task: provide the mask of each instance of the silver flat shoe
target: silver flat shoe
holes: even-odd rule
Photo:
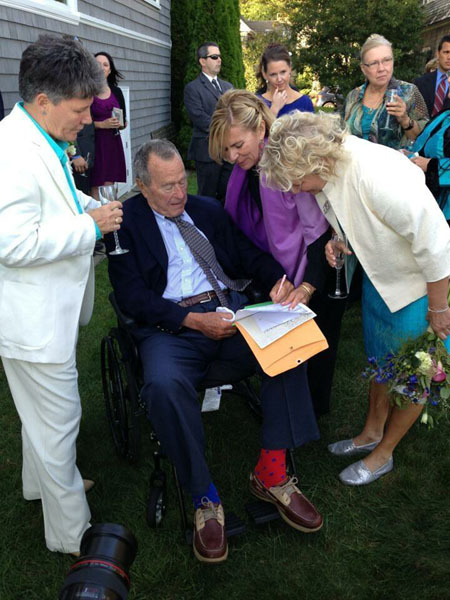
[[[336,456],[351,456],[355,455],[359,453],[369,453],[374,450],[381,440],[358,446],[354,445],[353,439],[349,439],[343,440],[328,445],[329,452]]]
[[[342,471],[339,475],[341,482],[347,485],[357,486],[370,484],[389,472],[393,470],[393,458],[392,455],[387,462],[375,471],[372,473],[362,460],[355,462]]]

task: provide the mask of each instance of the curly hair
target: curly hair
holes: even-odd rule
[[[275,118],[273,114],[262,100],[252,93],[244,90],[229,90],[219,98],[217,105],[210,124],[209,137],[209,154],[214,161],[221,163],[224,158],[225,144],[224,142],[225,136],[231,127],[238,126],[251,131],[257,131],[263,122],[266,128],[267,134]]]
[[[292,187],[293,183],[301,181],[306,175],[317,174],[325,180],[331,179],[335,173],[337,162],[345,158],[345,151],[342,145],[347,133],[346,129],[338,115],[321,112],[315,114],[307,112],[294,111],[275,120],[270,130],[269,140],[259,163],[260,171],[265,174],[267,186],[284,191],[289,191]]]

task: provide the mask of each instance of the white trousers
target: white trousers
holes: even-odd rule
[[[68,553],[79,551],[82,534],[89,526],[90,513],[81,476],[76,466],[76,442],[81,416],[81,408],[77,382],[77,372],[74,351],[70,359],[64,364],[34,363],[1,357],[9,385],[22,425],[23,468],[22,473],[24,498],[28,500],[40,499],[42,503],[46,544],[49,550]]]

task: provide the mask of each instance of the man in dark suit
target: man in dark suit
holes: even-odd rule
[[[448,74],[450,71],[450,35],[445,35],[440,41],[437,49],[436,56],[438,63],[438,69],[432,72],[426,73],[414,81],[422,95],[426,103],[430,116],[433,117],[443,110],[450,108]]]
[[[75,143],[76,153],[71,159],[76,187],[90,196],[91,185],[90,181],[92,169],[94,164],[95,152],[95,130],[94,123],[90,123],[89,125],[85,125],[83,129],[79,132]]]
[[[196,387],[205,377],[212,362],[220,361],[225,373],[242,378],[255,371],[256,361],[249,348],[230,320],[230,314],[215,311],[221,304],[236,312],[248,300],[241,291],[249,282],[241,277],[253,276],[269,290],[272,298],[282,302],[293,286],[285,281],[280,292],[283,270],[272,257],[256,248],[233,223],[218,201],[208,198],[187,195],[186,175],[182,160],[174,145],[166,140],[152,140],[141,147],[134,160],[134,171],[141,193],[126,201],[120,233],[121,246],[130,250],[127,254],[109,258],[109,273],[119,306],[137,322],[134,333],[143,367],[142,397],[147,407],[147,412],[164,451],[176,467],[180,481],[192,497],[195,509],[193,548],[198,559],[204,562],[222,562],[228,555],[222,504],[205,460],[203,429]],[[319,437],[306,379],[305,364],[275,377],[262,376],[261,403],[263,414],[262,447],[258,463],[250,479],[250,490],[261,499],[275,504],[284,520],[293,527],[304,532],[317,531],[322,525],[322,517],[295,485],[295,480],[286,476],[285,448],[296,447]]]
[[[202,71],[196,79],[185,86],[184,93],[185,106],[193,125],[193,131],[191,141],[189,146],[187,158],[195,161],[199,195],[210,196],[224,201],[228,180],[233,166],[226,162],[221,165],[217,164],[210,158],[208,150],[209,130],[211,118],[216,106],[217,101],[222,94],[233,87],[231,83],[217,78],[221,68],[221,55],[218,45],[214,42],[205,42],[197,49],[197,57]]]

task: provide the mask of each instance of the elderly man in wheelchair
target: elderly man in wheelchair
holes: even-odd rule
[[[133,333],[142,363],[143,383],[141,394],[147,413],[164,452],[175,466],[182,486],[191,495],[195,509],[193,543],[194,554],[202,562],[215,563],[225,561],[228,551],[222,503],[206,463],[202,422],[196,387],[205,377],[212,362],[217,360],[228,367],[234,378],[248,376],[256,370],[257,363],[247,344],[231,322],[229,312],[223,312],[223,307],[236,311],[246,304],[245,289],[252,278],[277,302],[283,301],[294,287],[288,281],[280,288],[283,269],[271,256],[260,251],[233,224],[219,202],[209,198],[187,195],[187,178],[182,160],[175,146],[167,140],[151,140],[138,150],[134,162],[136,180],[141,193],[127,200],[123,208],[123,221],[120,231],[120,244],[130,252],[109,258],[109,274],[119,308],[135,320]],[[322,516],[297,487],[286,471],[286,449],[297,447],[319,437],[306,377],[305,364],[274,377],[262,376],[260,399],[262,411],[262,436],[259,460],[250,476],[250,490],[257,498],[275,505],[281,516],[290,526],[303,532],[316,532],[322,527]]]

